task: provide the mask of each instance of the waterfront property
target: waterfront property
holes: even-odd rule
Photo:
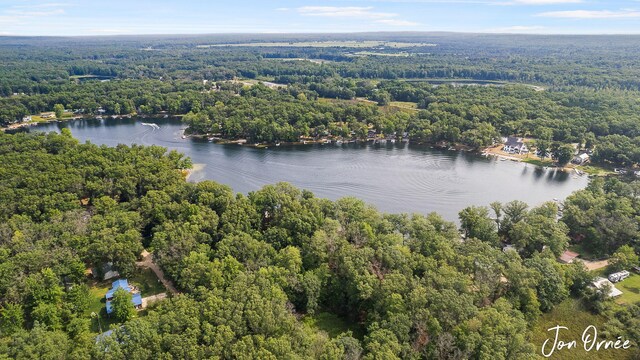
[[[574,164],[581,165],[588,163],[590,159],[590,156],[586,153],[581,153],[583,154],[576,155],[572,161]]]
[[[149,118],[143,121],[159,125],[160,129],[153,129],[136,119],[106,119],[102,122],[92,119],[60,123],[44,123],[33,127],[31,131],[58,131],[62,128],[69,128],[74,136],[82,142],[86,141],[113,146],[120,144],[154,144],[184,153],[199,167],[190,174],[189,181],[213,180],[232,187],[237,192],[247,193],[263,186],[285,180],[296,186],[313,192],[316,196],[334,200],[346,196],[354,196],[374,205],[381,211],[393,213],[404,212],[430,213],[437,212],[450,221],[458,221],[458,211],[469,205],[487,205],[494,201],[520,200],[534,206],[553,199],[563,199],[574,191],[584,188],[590,180],[587,176],[576,177],[559,169],[537,167],[530,164],[499,160],[493,157],[484,157],[472,152],[443,150],[413,143],[399,142],[382,146],[371,142],[349,143],[347,139],[334,141],[337,146],[318,145],[298,146],[270,146],[268,150],[237,145],[246,139],[225,145],[214,145],[205,139],[181,138],[184,125],[180,120]],[[509,155],[514,158],[525,155]],[[143,290],[144,296],[150,295]]]
[[[105,296],[106,302],[106,308],[107,314],[111,314],[113,311],[111,304],[111,300],[113,299],[115,291],[121,288],[128,292],[132,294],[132,303],[136,309],[142,309],[142,297],[139,290],[136,287],[129,285],[127,279],[120,279],[112,282],[112,288],[107,292]]]
[[[507,137],[504,143],[503,151],[513,154],[525,154],[529,152],[529,150],[522,138],[512,137]]]

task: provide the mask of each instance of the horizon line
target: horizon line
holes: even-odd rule
[[[9,34],[0,34],[0,38],[98,38],[143,36],[148,37],[156,36],[160,37],[173,36],[218,36],[241,35],[345,35],[382,34],[441,34],[464,35],[509,35],[532,36],[639,36],[640,32],[634,33],[557,33],[531,32],[502,32],[480,31],[476,32],[433,30],[431,31],[366,31],[344,32],[240,32],[200,33],[146,33],[114,34],[73,35],[31,35]]]

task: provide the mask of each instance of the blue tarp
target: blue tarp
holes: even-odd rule
[[[127,279],[121,279],[113,282],[112,287],[107,293],[105,297],[107,299],[111,299],[114,293],[117,289],[122,288],[129,293],[132,290],[128,283]],[[132,294],[132,304],[135,306],[142,306],[142,297],[140,293]],[[108,315],[112,313],[111,301],[106,301],[106,309]]]
[[[112,283],[112,287],[107,293],[105,297],[107,299],[113,298],[113,294],[118,288],[122,288],[126,291],[130,292],[132,288],[130,288],[127,280],[125,279],[121,279],[117,280]]]

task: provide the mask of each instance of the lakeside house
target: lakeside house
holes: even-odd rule
[[[106,302],[106,308],[107,314],[111,314],[113,312],[113,308],[111,306],[111,301],[113,298],[115,291],[121,288],[128,292],[132,294],[132,303],[136,309],[142,309],[142,298],[140,292],[136,287],[129,285],[127,279],[120,279],[112,282],[112,288],[107,292],[105,296]]]
[[[529,150],[522,138],[512,137],[508,137],[504,140],[504,144],[503,151],[512,154],[525,154],[529,152]]]
[[[583,154],[576,155],[572,161],[572,163],[573,163],[577,165],[582,165],[590,161],[590,156],[586,153],[581,153]]]

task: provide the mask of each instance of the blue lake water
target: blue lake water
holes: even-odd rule
[[[236,145],[220,145],[181,137],[184,124],[174,120],[143,120],[158,125],[158,129],[140,124],[140,120],[126,119],[101,121],[97,120],[83,120],[66,123],[53,123],[38,125],[32,131],[59,131],[64,127],[69,128],[74,136],[81,141],[110,145],[125,144],[158,145],[184,153],[203,168],[192,175],[189,181],[212,180],[229,185],[236,191],[246,193],[268,184],[285,181],[313,192],[318,196],[334,200],[346,196],[354,196],[374,205],[381,211],[395,213],[420,213],[439,212],[446,220],[456,221],[458,212],[468,205],[487,205],[494,201],[522,200],[533,206],[555,199],[563,199],[574,191],[585,188],[589,178],[551,169],[544,169],[527,164],[484,157],[478,154],[434,149],[402,143],[383,145],[350,144],[346,145],[314,145],[260,149]]]

